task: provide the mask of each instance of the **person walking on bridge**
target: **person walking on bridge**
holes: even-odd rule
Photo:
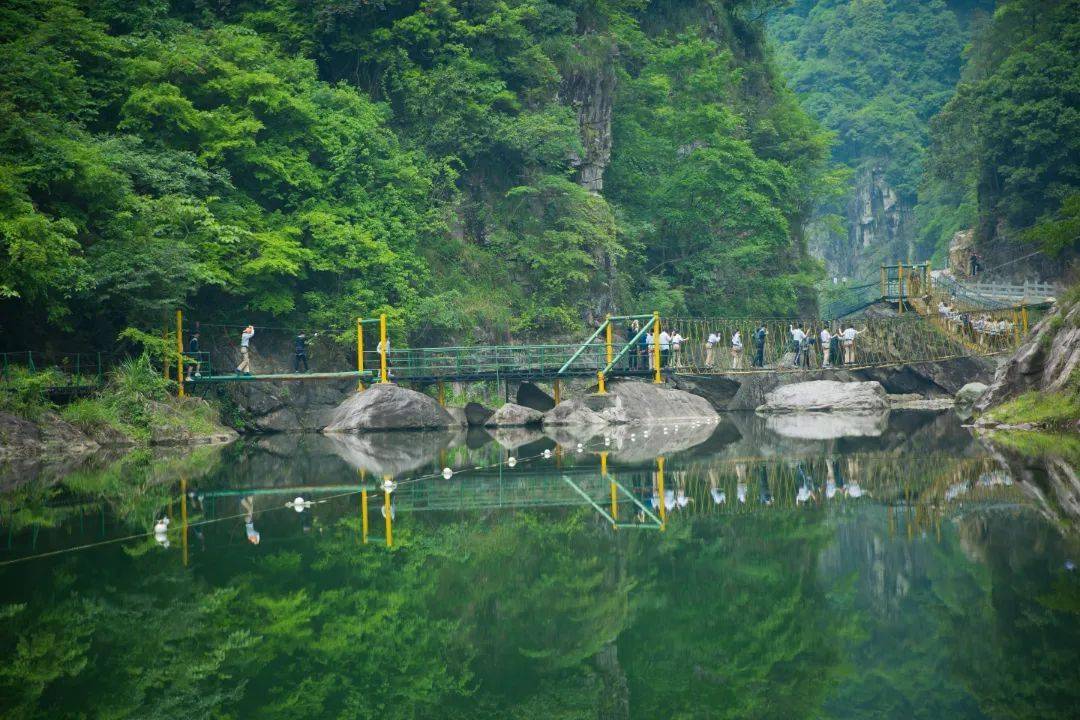
[[[248,376],[252,375],[249,354],[249,343],[255,332],[253,325],[248,325],[243,331],[241,335],[240,356],[240,362],[235,370],[236,374],[243,374]]]
[[[199,370],[200,366],[198,357],[200,350],[199,332],[196,330],[189,339],[188,350],[190,362],[186,364],[186,381],[192,381],[193,377],[201,377]]]
[[[301,363],[303,364],[305,373],[309,371],[308,361],[306,349],[306,345],[309,339],[313,339],[318,336],[318,332],[309,338],[305,334],[302,330],[294,339],[294,372],[299,373]]]
[[[755,356],[753,365],[760,368],[764,368],[764,353],[767,334],[767,330],[762,323],[754,333],[755,352]]]
[[[731,340],[731,368],[734,370],[742,369],[743,344],[740,331],[736,330],[733,334]]]
[[[843,361],[845,365],[851,365],[855,363],[855,349],[854,344],[856,336],[862,332],[855,329],[853,326],[849,325],[842,333],[843,354],[844,356]]]
[[[832,336],[827,326],[823,328],[820,333],[820,341],[822,352],[822,368],[829,368],[830,366]]]

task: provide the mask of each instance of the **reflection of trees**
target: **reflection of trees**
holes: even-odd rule
[[[839,638],[851,630],[851,615],[846,610],[848,593],[841,589],[828,593],[815,582],[815,557],[830,535],[826,526],[808,515],[788,511],[671,527],[664,543],[652,547],[644,542],[631,563],[642,584],[634,591],[634,622],[620,642],[620,652],[629,673],[633,712],[640,717],[781,717],[813,717],[840,670]]]

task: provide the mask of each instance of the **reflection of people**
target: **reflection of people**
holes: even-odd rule
[[[747,472],[746,465],[743,463],[736,464],[737,484],[737,499],[740,504],[745,504],[747,500],[747,492],[748,488],[747,481]]]
[[[717,474],[715,469],[710,468],[708,472],[710,483],[710,494],[715,505],[722,505],[726,503],[726,492],[718,488]]]
[[[768,486],[767,469],[764,463],[759,467],[759,501],[764,505],[771,505],[773,502],[773,497]]]
[[[261,540],[261,536],[254,526],[254,496],[250,495],[244,497],[241,501],[241,507],[245,513],[245,528],[247,539],[252,545],[258,545]]]
[[[800,505],[809,501],[814,497],[814,493],[812,485],[812,480],[806,472],[801,462],[796,468],[797,491],[796,500],[796,504]]]

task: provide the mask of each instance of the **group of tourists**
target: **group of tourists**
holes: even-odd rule
[[[994,337],[1003,336],[1009,336],[1017,332],[1016,323],[1005,319],[996,320],[988,313],[977,314],[959,311],[942,300],[937,308],[940,319],[946,328],[957,334],[965,334],[983,345],[988,345]]]
[[[189,337],[185,358],[185,374],[187,382],[200,377],[205,355],[201,351],[200,331],[196,330]],[[251,342],[256,333],[254,326],[249,324],[241,330],[238,352],[238,362],[234,371],[235,375],[252,376],[251,349]],[[305,331],[300,331],[293,337],[293,357],[292,368],[294,373],[310,372],[308,357],[308,343],[320,334],[316,333],[309,336]],[[382,352],[382,342],[378,350]]]
[[[714,370],[719,368],[728,355],[727,370],[741,370],[746,368],[746,356],[750,350],[749,366],[753,368],[766,368],[766,351],[769,331],[764,324],[759,324],[746,341],[737,328],[728,335],[721,331],[710,331],[704,340],[702,356],[694,343],[689,342],[677,327],[662,330],[656,338],[652,332],[640,333],[641,325],[636,320],[630,327],[629,338],[637,337],[636,345],[629,357],[630,370],[655,369],[656,345],[659,345],[659,362],[662,369],[696,368]],[[818,332],[805,325],[789,325],[791,356],[781,360],[780,364],[806,368],[817,367],[817,349],[821,351],[821,368],[856,364],[856,337],[862,332],[849,325],[845,329],[824,327]]]

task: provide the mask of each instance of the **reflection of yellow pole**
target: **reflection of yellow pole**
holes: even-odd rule
[[[604,373],[602,371],[598,371],[597,375],[598,377],[598,394],[602,395],[606,394],[605,381]]]
[[[364,388],[362,380],[362,375],[364,371],[364,351],[362,325],[362,318],[358,317],[356,322],[357,342],[357,369],[361,378],[358,382],[357,390],[361,392]]]
[[[662,384],[661,369],[660,364],[661,360],[660,343],[660,320],[658,312],[653,312],[653,336],[654,384]]]
[[[182,552],[182,560],[185,567],[188,565],[189,559],[188,533],[187,491],[187,483],[186,478],[181,477],[180,484],[182,500],[181,510]]]
[[[361,490],[361,515],[362,537],[362,541],[365,545],[367,542],[369,525],[368,510],[368,498],[366,490]]]
[[[616,484],[613,479],[610,483],[611,515],[618,522],[618,500]],[[601,461],[601,472],[602,478],[608,477],[607,461],[608,457],[608,451],[601,451],[600,455]]]
[[[559,379],[555,379],[553,383],[553,399],[556,405],[560,403],[560,392],[561,388]]]
[[[661,530],[666,526],[666,505],[664,495],[664,466],[665,458],[661,456],[656,457],[657,467],[657,484],[659,500],[659,505],[661,524]]]
[[[392,528],[392,515],[391,494],[388,490],[384,490],[385,527],[386,545],[391,548],[393,543]]]
[[[442,380],[437,381],[438,393],[438,401],[441,407],[446,407],[445,390],[445,386]]]
[[[606,364],[611,364],[613,357],[613,332],[610,313],[608,314],[606,320]]]
[[[388,383],[387,346],[387,332],[386,313],[380,314],[380,375],[382,383]]]
[[[880,274],[881,294],[882,298],[886,298],[887,294],[886,269],[884,265],[880,265]]]
[[[183,366],[183,345],[182,322],[182,310],[178,309],[176,312],[176,333],[177,365],[178,396],[182,398],[185,394]]]

